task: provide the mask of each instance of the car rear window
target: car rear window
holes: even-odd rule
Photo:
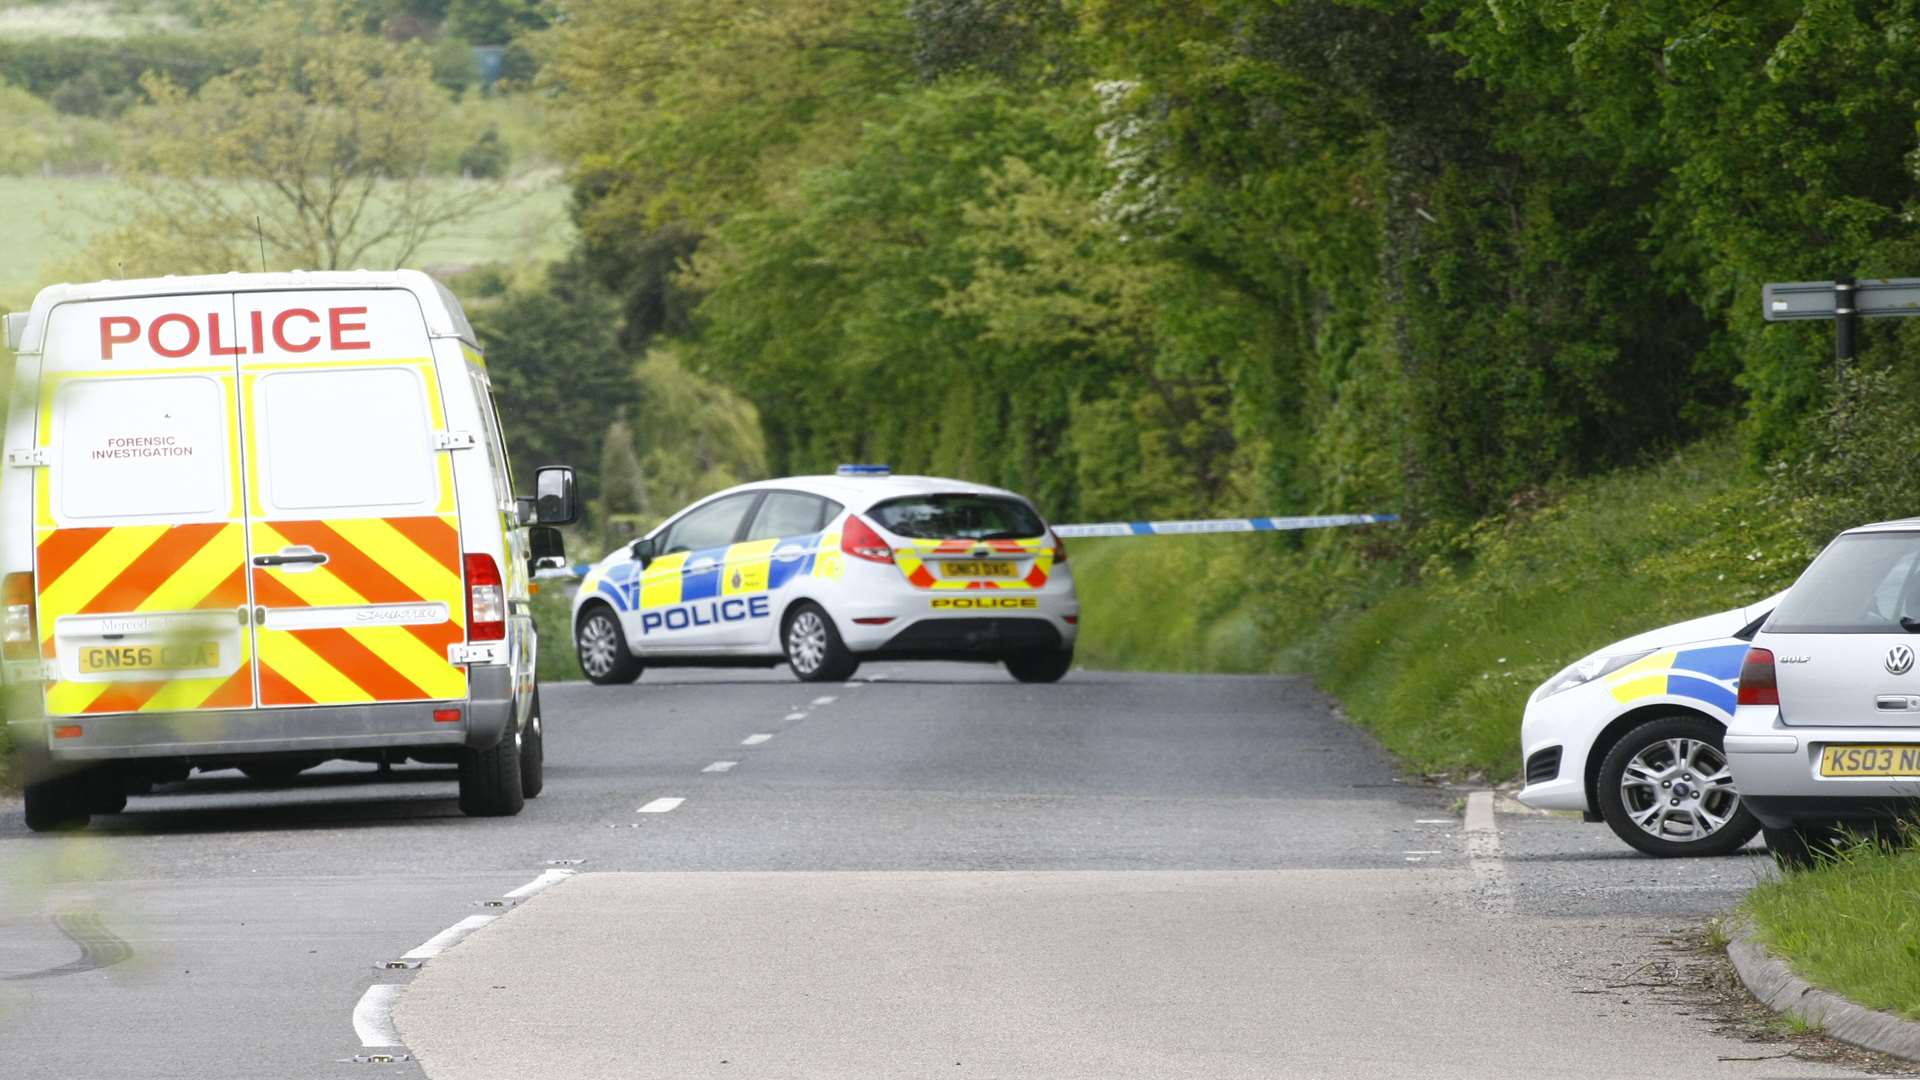
[[[1045,532],[1045,526],[1033,509],[1020,500],[1008,497],[970,493],[943,493],[896,498],[877,504],[870,509],[869,515],[884,528],[898,535],[919,539],[1022,539],[1039,537]]]
[[[1766,633],[1845,634],[1904,633],[1900,619],[1920,620],[1920,559],[1920,532],[1878,532],[1846,535],[1832,543],[1797,580],[1765,626]]]

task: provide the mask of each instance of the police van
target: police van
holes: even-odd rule
[[[183,277],[52,286],[4,323],[16,360],[0,478],[0,555],[6,719],[24,782],[26,823],[37,830],[83,825],[92,814],[123,810],[128,793],[202,769],[236,767],[259,779],[285,778],[328,759],[457,763],[460,808],[472,815],[511,815],[540,790],[543,753],[529,587],[533,559],[560,554],[557,526],[577,516],[571,469],[541,468],[534,497],[516,497],[484,362],[458,300],[424,273],[359,271]]]

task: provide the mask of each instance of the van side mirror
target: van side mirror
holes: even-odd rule
[[[576,522],[580,516],[573,468],[565,466],[546,466],[538,469],[536,475],[535,520],[540,525],[564,525]]]
[[[529,546],[531,562],[536,569],[546,560],[552,559],[557,560],[563,565],[565,556],[563,536],[558,529],[546,526],[535,526],[529,530]]]
[[[5,342],[7,349],[17,352],[23,344],[26,326],[30,313],[25,312],[7,313],[4,318]]]

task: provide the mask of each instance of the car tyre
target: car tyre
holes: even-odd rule
[[[521,787],[524,799],[536,798],[544,788],[544,759],[543,730],[539,692],[537,687],[534,692],[532,705],[522,739],[520,750]]]
[[[1013,677],[1022,683],[1051,683],[1059,681],[1072,668],[1074,655],[1070,648],[1056,652],[1010,656],[1004,660],[1006,668]]]
[[[73,831],[84,828],[90,820],[87,779],[84,774],[69,774],[26,785],[23,793],[25,824],[34,832]]]
[[[786,619],[782,636],[786,658],[793,673],[802,681],[813,682],[845,681],[857,671],[860,661],[844,644],[830,616],[819,606],[810,602],[800,602],[790,611]]]
[[[458,760],[459,807],[468,816],[488,817],[517,815],[523,808],[525,801],[521,768],[522,735],[517,732],[506,735],[495,747],[483,750],[464,750]]]
[[[1659,717],[1632,728],[1608,750],[1598,773],[1596,796],[1601,815],[1619,838],[1642,853],[1660,857],[1714,856],[1728,854],[1744,846],[1761,827],[1734,791],[1723,747],[1724,727],[1709,718],[1690,714]],[[1673,809],[1675,798],[1696,836],[1666,832],[1669,820],[1679,825],[1679,816],[1661,812]],[[1658,811],[1659,835],[1639,823]]]
[[[576,625],[576,654],[582,672],[590,682],[600,685],[630,684],[642,674],[642,664],[631,653],[618,619],[612,610],[604,604],[597,604],[587,609]]]

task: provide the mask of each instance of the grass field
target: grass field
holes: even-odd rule
[[[1755,887],[1744,905],[1762,942],[1806,980],[1869,1007],[1920,1020],[1920,849],[1890,850],[1864,842],[1841,852],[1833,861],[1810,871],[1791,873]]]
[[[50,272],[115,217],[131,194],[127,185],[110,177],[38,178],[0,177],[0,236],[4,236],[9,256],[0,262],[0,308],[16,310],[25,306],[39,288],[51,282]],[[548,261],[562,256],[572,243],[573,229],[566,213],[567,190],[557,177],[522,196],[447,231],[427,245],[411,264],[422,269],[451,269],[512,260]]]

